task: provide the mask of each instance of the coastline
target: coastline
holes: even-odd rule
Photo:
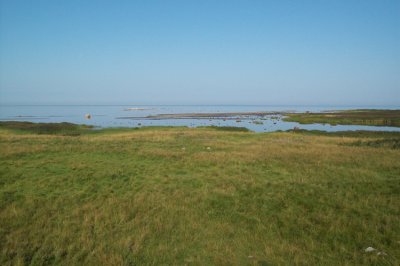
[[[263,117],[269,115],[279,115],[284,114],[279,112],[225,112],[223,113],[188,113],[166,114],[161,114],[153,115],[142,117],[117,117],[117,119],[155,119],[159,120],[166,119],[221,119],[226,118],[241,117]]]
[[[319,112],[311,112],[307,111],[303,112],[281,111],[238,112],[194,113],[175,113],[150,115],[141,117],[125,116],[116,117],[116,119],[128,119],[151,120],[187,119],[232,120],[236,119],[241,120],[272,119],[281,120],[285,122],[297,122],[300,124],[318,124],[341,125],[350,125],[400,127],[400,110],[388,110],[366,109],[357,109],[355,110],[335,110]]]

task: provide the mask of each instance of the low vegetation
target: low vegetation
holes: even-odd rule
[[[365,110],[359,109],[361,110],[336,111],[332,112],[320,113],[312,113],[308,112],[304,113],[291,113],[285,114],[286,117],[282,120],[292,122],[297,122],[303,124],[311,124],[315,123],[337,125],[359,125],[382,126],[389,126],[400,127],[400,110],[370,110],[372,109]]]
[[[390,139],[381,139],[369,141],[365,141],[359,140],[352,143],[350,144],[357,146],[361,146],[380,147],[387,147],[393,149],[400,149],[400,138],[396,138]]]
[[[362,138],[360,139],[369,138],[380,139],[395,138],[399,138],[400,136],[400,132],[392,131],[367,131],[363,130],[349,131],[332,131],[332,132],[317,130],[316,130],[293,129],[285,131],[288,132],[295,133],[303,135],[316,136],[326,136],[339,137],[343,137]]]
[[[327,134],[300,131],[292,132],[258,133],[212,128],[161,128],[94,130],[79,126],[75,136],[63,135],[64,130],[54,130],[49,134],[29,128],[16,128],[0,124],[0,265],[141,265],[400,265],[400,149],[384,143],[393,143],[397,147],[400,134],[352,133]],[[370,252],[364,251],[369,247],[376,249]]]
[[[20,133],[29,132],[27,133],[46,134],[69,135],[80,135],[83,133],[89,133],[88,129],[94,128],[92,126],[84,125],[79,125],[65,122],[61,123],[34,123],[30,122],[8,121],[0,121],[0,129],[4,128],[5,129],[13,129]]]
[[[223,131],[238,132],[249,132],[250,130],[248,128],[244,127],[225,126],[207,126],[203,128],[207,128],[212,129],[219,131]]]

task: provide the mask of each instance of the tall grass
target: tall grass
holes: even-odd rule
[[[398,265],[400,241],[400,150],[381,145],[353,145],[355,141],[366,141],[358,137],[309,135],[298,132],[262,133],[221,131],[210,128],[160,128],[139,130],[118,130],[73,136],[33,134],[17,134],[5,129],[0,130],[0,265],[38,265],[51,264],[74,265],[261,265],[359,265],[363,264]],[[370,245],[387,255],[363,251]]]

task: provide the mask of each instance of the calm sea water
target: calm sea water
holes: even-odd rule
[[[212,119],[179,119],[157,120],[149,120],[141,118],[149,115],[187,113],[208,113],[249,112],[276,111],[289,111],[302,112],[306,111],[319,112],[331,110],[343,110],[364,108],[385,109],[400,109],[400,106],[384,106],[380,107],[356,106],[259,106],[234,105],[236,106],[220,105],[216,106],[194,105],[190,106],[155,105],[46,105],[0,105],[0,121],[7,121],[53,122],[68,122],[80,124],[87,124],[99,127],[129,127],[152,126],[186,126],[190,127],[205,126],[232,126],[245,127],[257,132],[267,132],[292,129],[296,126],[303,129],[332,131],[357,130],[396,131],[400,131],[400,127],[384,127],[344,125],[339,125],[335,126],[318,124],[303,125],[293,122],[285,122],[281,120],[274,120],[269,117],[265,120],[258,120],[263,124],[254,124],[252,120],[242,119],[239,123],[234,120]],[[91,114],[91,119],[86,119],[84,114]],[[129,108],[140,108],[144,110],[126,110]],[[137,117],[127,119],[125,117]]]

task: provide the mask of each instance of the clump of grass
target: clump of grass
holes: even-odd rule
[[[400,139],[395,139],[397,138],[392,139],[390,138],[388,139],[382,139],[366,141],[360,140],[351,143],[348,145],[357,146],[377,147],[384,147],[392,149],[400,149]]]
[[[208,128],[220,131],[224,131],[237,132],[249,132],[250,130],[248,128],[244,127],[240,127],[224,126],[207,126],[202,128]]]

